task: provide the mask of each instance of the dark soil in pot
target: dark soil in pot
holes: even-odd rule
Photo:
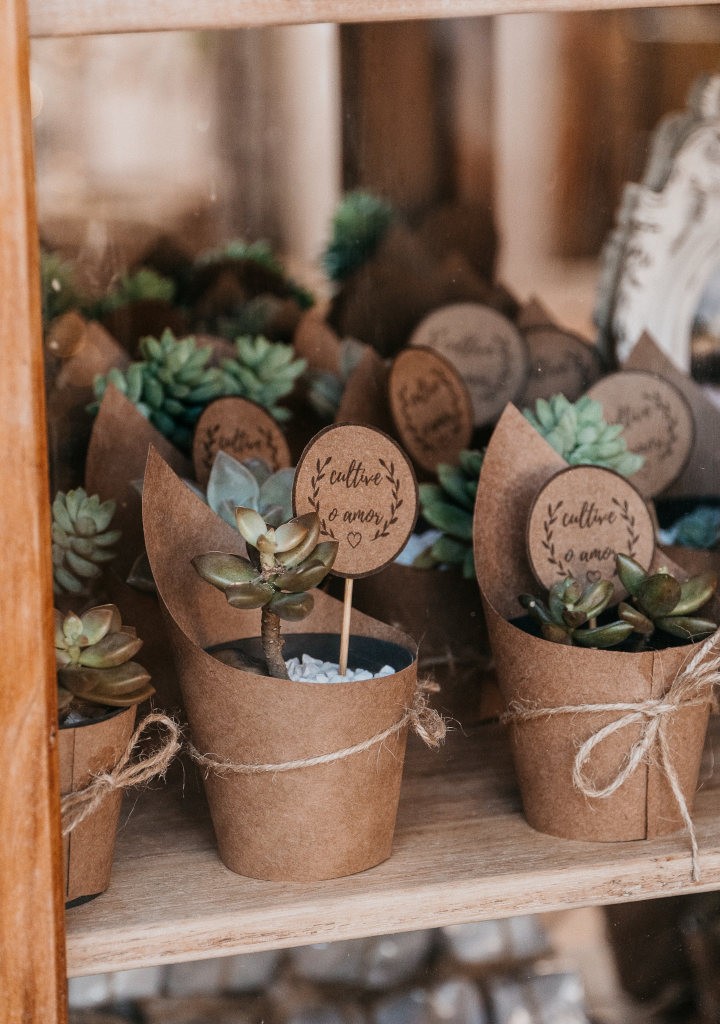
[[[398,644],[370,636],[352,635],[350,639],[348,665],[351,669],[365,669],[374,674],[388,664],[397,672],[409,666],[413,661],[411,652]],[[283,655],[286,660],[306,654],[323,661],[338,662],[340,638],[336,633],[302,633],[284,635]],[[237,668],[267,676],[266,664],[260,637],[253,637],[213,646],[207,652],[217,657],[220,652],[233,652],[232,661],[226,657],[219,659]]]

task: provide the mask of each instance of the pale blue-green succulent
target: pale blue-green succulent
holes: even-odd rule
[[[114,548],[122,535],[118,529],[109,529],[116,507],[115,501],[109,500],[101,503],[98,495],[88,496],[83,487],[65,492],[58,492],[52,504],[52,556],[54,593],[81,595],[89,593],[95,580],[101,575],[103,565],[111,561],[116,555]]]
[[[223,359],[221,365],[223,394],[240,396],[254,401],[263,406],[280,422],[289,418],[290,412],[278,404],[280,400],[288,395],[293,389],[296,381],[306,368],[306,360],[295,358],[294,351],[291,345],[270,341],[262,335],[253,338],[249,335],[237,338],[234,343],[236,355],[234,359]]]
[[[534,410],[524,409],[524,416],[555,450],[571,465],[587,464],[611,469],[626,477],[638,471],[644,463],[644,456],[629,451],[622,435],[623,428],[621,424],[609,424],[604,420],[602,404],[584,395],[573,404],[563,395],[555,395],[550,400],[538,399]]]
[[[236,525],[235,508],[239,506],[250,508],[259,513],[268,525],[275,527],[292,518],[292,490],[295,473],[294,468],[284,468],[273,472],[264,460],[252,458],[240,462],[224,451],[217,451],[208,480],[206,494],[207,503],[213,511],[232,526]]]

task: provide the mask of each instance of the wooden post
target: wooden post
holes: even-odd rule
[[[44,408],[37,228],[35,212],[25,0],[5,0],[0,6],[0,317],[0,409],[2,441],[2,492],[0,506],[4,588],[0,626],[2,681],[0,688],[0,998],[2,1021],[60,1024],[66,1020],[61,850],[56,745],[56,692],[54,672],[49,503]]]

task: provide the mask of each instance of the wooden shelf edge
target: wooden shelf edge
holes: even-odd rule
[[[293,0],[154,0],[123,0],[110,4],[105,0],[29,0],[30,35],[39,37],[172,30],[195,30],[329,22],[343,23],[436,18],[449,18],[516,13],[559,12],[590,10],[693,5],[698,2],[709,4],[714,0],[611,0]]]
[[[720,888],[720,784],[708,778],[697,797],[695,817],[701,853],[702,882],[691,883],[688,837],[683,832],[648,842],[614,844],[570,842],[533,832],[522,817],[505,738],[499,726],[483,726],[467,736],[452,734],[440,756],[413,747],[404,785],[393,857],[373,870],[352,877],[308,885],[283,885],[242,878],[224,869],[218,859],[204,801],[171,788],[142,795],[120,833],[111,889],[92,903],[67,912],[68,969],[71,976],[321,942],[597,904],[620,903]],[[715,761],[720,732],[716,721],[706,749],[708,765]]]

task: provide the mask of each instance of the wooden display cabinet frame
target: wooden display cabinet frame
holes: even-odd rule
[[[25,0],[4,0],[0,8],[0,333],[2,357],[0,384],[4,473],[0,520],[11,586],[0,620],[4,674],[0,691],[0,1019],[7,1024],[62,1024],[66,1019],[66,977],[57,766],[55,677],[53,652],[49,498],[44,409],[37,224],[35,210],[28,66],[28,14]],[[115,932],[112,905],[97,933],[104,943],[101,962],[92,959],[97,943],[87,928],[77,941],[77,971],[190,958],[398,928],[506,915],[524,910],[625,900],[680,892],[687,859],[665,840],[650,855],[625,850],[618,859],[567,850],[561,873],[548,855],[523,852],[513,875],[508,866],[511,850],[495,849],[496,865],[488,875],[472,858],[473,828],[484,830],[499,821],[498,843],[516,841],[505,807],[480,814],[482,790],[468,795],[464,822],[446,821],[430,836],[425,822],[418,822],[421,861],[407,855],[414,825],[407,823],[400,860],[375,878],[378,897],[361,877],[291,898],[256,882],[246,888],[250,909],[228,936],[227,906],[214,922],[165,923],[165,937],[147,921],[152,941],[142,946],[143,920]],[[477,0],[243,0],[29,0],[29,27],[34,35],[63,35],[142,30],[212,28],[327,21],[352,22],[671,5],[665,0]],[[703,888],[720,888],[720,792],[705,793],[699,829],[701,841],[711,845]],[[431,874],[433,850],[455,842],[462,851]],[[416,801],[434,790],[421,784],[433,769],[419,767],[419,781],[411,783]],[[262,922],[268,895],[272,895],[273,928],[268,930]],[[347,928],[333,923],[342,907],[353,918]],[[459,779],[450,769],[448,797],[457,792]],[[421,880],[397,877],[412,870],[425,872]],[[429,898],[426,910],[418,909],[418,896]],[[176,943],[172,927],[184,929]]]

